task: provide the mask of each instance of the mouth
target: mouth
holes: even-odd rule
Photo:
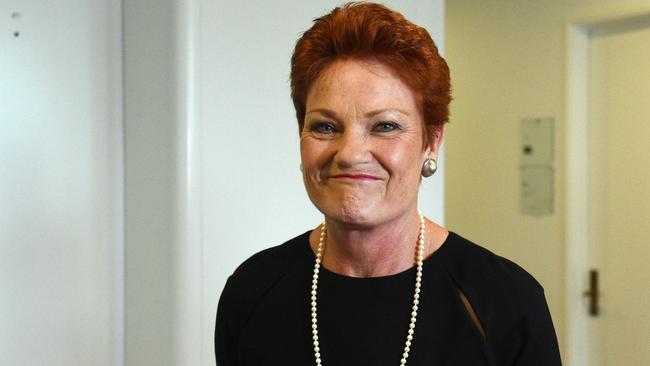
[[[365,181],[380,180],[380,178],[372,175],[364,174],[336,174],[338,175],[333,175],[329,177],[332,178],[337,179],[352,180]]]

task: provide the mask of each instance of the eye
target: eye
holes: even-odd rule
[[[309,130],[316,133],[320,134],[329,135],[333,134],[337,131],[336,130],[335,126],[331,123],[325,122],[316,122],[309,126]]]
[[[383,121],[378,123],[373,127],[373,131],[380,132],[391,132],[402,129],[401,128],[401,126],[397,123],[389,121]]]

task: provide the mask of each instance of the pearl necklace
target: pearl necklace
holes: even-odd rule
[[[409,355],[411,345],[414,338],[414,334],[418,308],[422,274],[425,237],[425,226],[423,214],[419,213],[420,225],[417,248],[416,249],[416,273],[415,288],[413,298],[413,303],[410,322],[408,329],[405,345],[400,364],[405,366]],[[312,280],[311,297],[311,311],[312,333],[313,344],[316,366],[322,366],[319,344],[317,313],[317,298],[318,278],[322,260],[326,230],[326,225],[324,221],[321,226],[319,243],[318,245],[314,268]]]

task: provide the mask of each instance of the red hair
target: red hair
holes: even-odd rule
[[[323,70],[337,60],[352,59],[365,59],[376,60],[390,67],[414,92],[426,128],[430,133],[423,133],[425,147],[430,144],[439,127],[448,121],[451,92],[449,69],[428,32],[407,20],[399,13],[379,4],[369,3],[348,3],[334,9],[328,14],[314,20],[313,26],[303,34],[297,42],[291,60],[291,96],[293,101],[300,130],[302,130],[306,111],[306,99],[310,88]]]

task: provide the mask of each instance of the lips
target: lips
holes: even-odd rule
[[[381,178],[372,175],[366,174],[336,174],[338,175],[333,175],[329,177],[332,178],[339,179],[360,180],[378,180]]]

